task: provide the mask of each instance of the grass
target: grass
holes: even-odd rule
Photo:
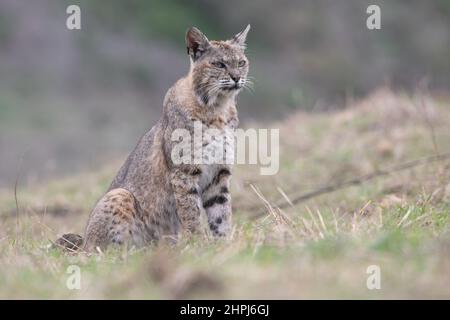
[[[120,163],[113,163],[96,172],[90,172],[40,185],[28,185],[19,187],[19,220],[15,214],[13,190],[0,190],[0,266],[0,298],[135,298],[142,299],[179,298],[403,298],[450,298],[450,233],[450,206],[449,161],[421,166],[375,179],[360,185],[343,189],[282,209],[270,204],[331,183],[335,183],[409,160],[434,154],[433,137],[440,152],[450,151],[450,102],[426,97],[425,105],[419,104],[420,98],[382,89],[363,100],[351,104],[345,110],[318,114],[299,113],[282,122],[272,124],[272,128],[280,128],[281,141],[280,172],[274,176],[258,176],[258,166],[240,166],[235,168],[232,186],[234,214],[234,231],[228,240],[216,241],[200,237],[171,246],[166,245],[128,252],[110,250],[100,254],[67,254],[47,248],[50,241],[65,232],[82,232],[91,208],[107,187]],[[66,285],[69,265],[78,265],[81,271],[81,290],[69,290]],[[366,285],[370,265],[379,265],[381,272],[381,290],[369,290]],[[433,125],[433,135],[425,118]],[[255,215],[265,208],[263,216]]]

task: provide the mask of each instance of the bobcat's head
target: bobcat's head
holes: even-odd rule
[[[229,98],[234,98],[243,87],[247,87],[251,84],[247,77],[249,66],[248,60],[244,53],[246,45],[245,43],[247,34],[250,29],[250,24],[245,29],[229,40],[223,41],[209,41],[207,38],[199,29],[192,27],[187,31],[186,36],[187,51],[191,59],[191,69],[193,85],[196,96],[200,103],[209,106],[214,106],[219,104]]]

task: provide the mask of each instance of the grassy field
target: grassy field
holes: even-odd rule
[[[49,249],[50,240],[66,232],[82,233],[90,210],[107,187],[121,162],[111,163],[95,172],[90,172],[50,182],[44,185],[18,185],[19,213],[17,217],[13,189],[0,190],[0,298],[145,298],[369,298],[450,298],[450,179],[450,161],[439,161],[396,172],[278,209],[277,203],[287,203],[303,193],[331,184],[337,184],[382,169],[388,169],[397,164],[450,151],[450,100],[418,95],[411,96],[382,89],[361,101],[349,102],[344,110],[325,113],[298,113],[282,122],[268,124],[272,128],[280,128],[280,173],[275,176],[260,176],[258,166],[239,166],[235,168],[232,186],[234,214],[234,229],[230,238],[219,242],[199,238],[170,247],[165,245],[131,252],[110,251],[100,254],[69,254]],[[381,290],[369,290],[366,285],[367,268],[372,265],[380,266]],[[69,290],[66,285],[69,265],[78,265],[81,271],[81,290]],[[268,127],[265,123],[251,127]]]

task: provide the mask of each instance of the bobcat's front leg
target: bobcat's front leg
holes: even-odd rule
[[[223,237],[228,235],[231,230],[231,220],[232,216],[231,201],[231,197],[229,191],[229,183],[231,175],[230,167],[226,166],[222,166],[218,170],[211,183],[205,191],[203,195],[203,206],[207,216],[210,230],[215,237]]]
[[[201,230],[201,217],[204,211],[202,205],[199,187],[198,183],[201,171],[197,166],[191,165],[183,165],[175,168],[174,167],[171,173],[171,184],[175,199],[177,213],[181,223],[184,232],[195,233]]]

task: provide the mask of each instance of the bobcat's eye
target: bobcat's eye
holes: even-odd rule
[[[218,68],[224,68],[226,67],[224,63],[219,61],[214,61],[216,62],[212,62],[212,65]]]
[[[238,64],[239,67],[241,67],[245,66],[246,62],[245,60],[240,60]]]

